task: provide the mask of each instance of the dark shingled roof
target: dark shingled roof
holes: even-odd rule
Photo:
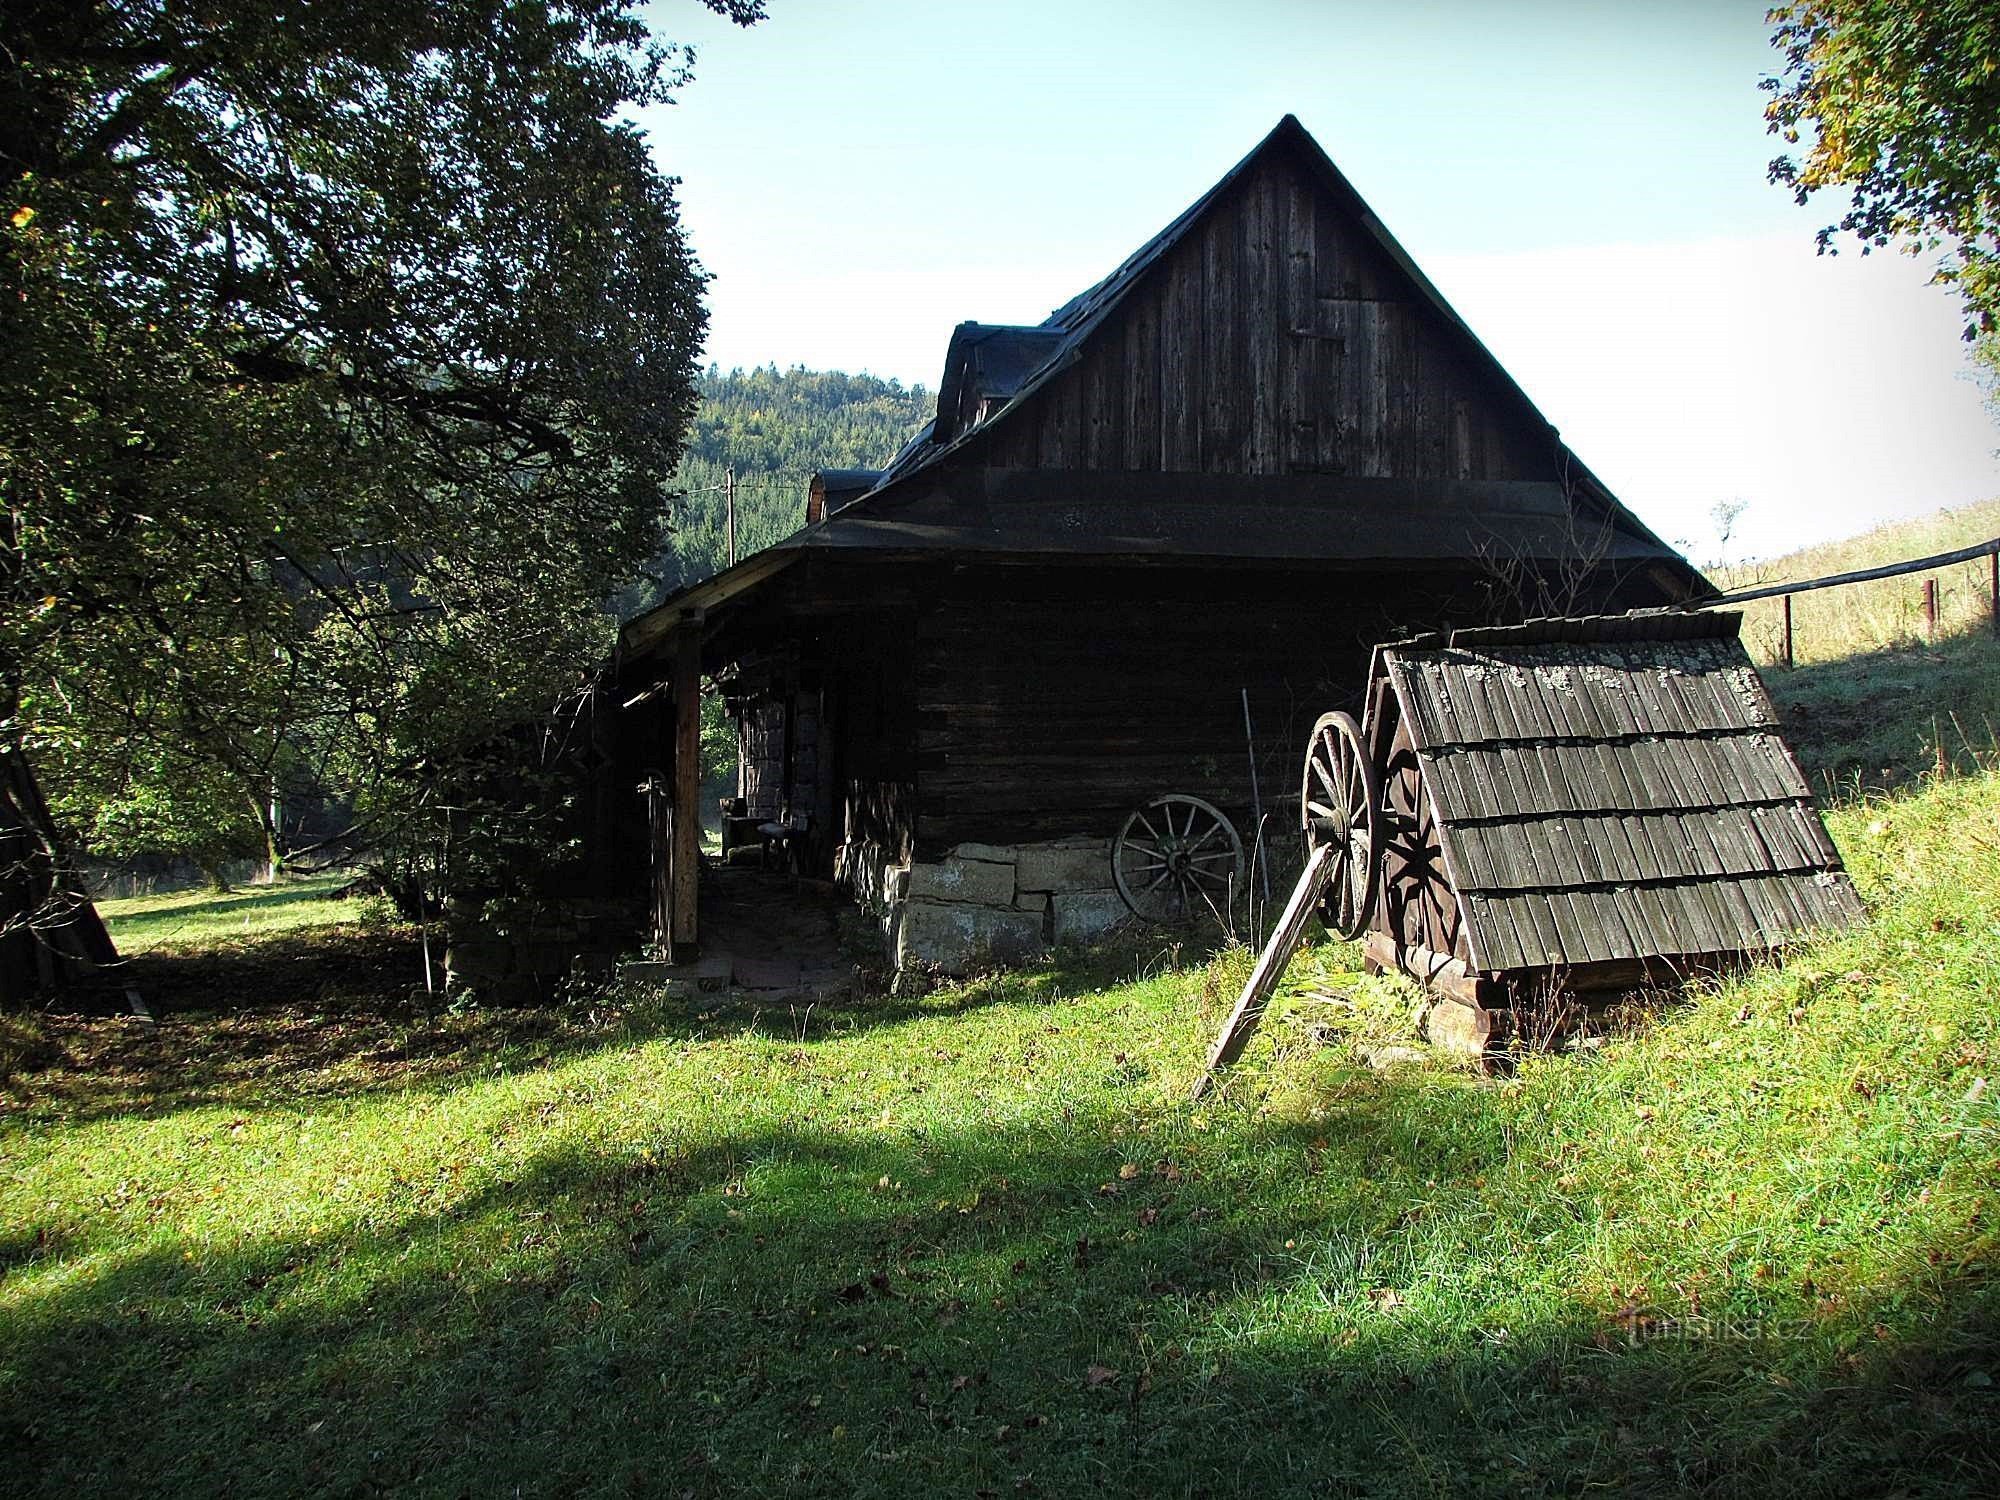
[[[1811,928],[1846,925],[1862,908],[1779,730],[1770,701],[1738,638],[1740,614],[1713,613],[1534,622],[1520,627],[1488,627],[1382,648],[1377,656],[1411,732],[1437,818],[1446,867],[1462,899],[1474,969],[1489,972],[1659,957],[1688,959],[1767,950]]]
[[[1113,271],[1034,326],[961,324],[952,333],[936,412],[864,489],[828,488],[823,518],[709,580],[687,587],[624,627],[628,651],[650,647],[686,610],[719,606],[815,551],[1002,557],[1076,555],[1157,559],[1307,560],[1351,564],[1447,559],[1478,564],[1585,556],[1623,571],[1649,569],[1659,587],[1691,598],[1711,594],[1712,586],[1622,504],[1570,451],[1521,389],[1426,277],[1296,118],[1288,114],[1247,156]],[[1092,338],[1131,293],[1256,163],[1273,151],[1289,151],[1341,201],[1423,300],[1462,337],[1503,394],[1547,433],[1561,460],[1563,481],[1360,480],[1317,474],[1267,476],[988,470],[951,463],[1008,422],[1029,397],[1082,358]],[[1216,496],[1230,492],[1224,525]]]

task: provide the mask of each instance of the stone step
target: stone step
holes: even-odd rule
[[[656,960],[630,960],[619,966],[618,974],[620,981],[661,989],[668,998],[685,999],[722,990],[731,982],[734,961],[728,954],[707,954],[691,963],[672,964]]]
[[[732,976],[734,984],[747,990],[798,990],[802,981],[802,965],[797,959],[760,959],[748,957],[737,957],[734,962]]]

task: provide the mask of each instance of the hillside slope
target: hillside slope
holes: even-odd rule
[[[1346,1028],[1406,1003],[1329,945],[1296,970],[1353,996],[1350,1017],[1294,999],[1274,1014],[1221,1097],[1195,1108],[1185,1093],[1247,956],[1174,970],[1158,954],[978,983],[925,999],[801,1015],[692,1014],[630,994],[551,1016],[372,1020],[356,1009],[171,1015],[157,1036],[113,1039],[58,1017],[10,1082],[0,1126],[0,1434],[19,1495],[490,1493],[496,1474],[520,1494],[1314,1494],[1965,1495],[1998,1489],[2000,1092],[2000,776],[1981,772],[1842,810],[1832,827],[1874,914],[1865,927],[1672,1005],[1589,1051],[1527,1059],[1510,1083],[1422,1063],[1381,1074],[1353,1063]]]
[[[1409,991],[1360,973],[1350,945],[1313,948],[1220,1096],[1192,1106],[1186,1092],[1250,956],[1181,964],[1176,950],[1109,953],[909,999],[766,1013],[687,1009],[643,992],[584,993],[550,1010],[412,1016],[402,1003],[419,955],[325,901],[315,930],[282,932],[291,912],[119,906],[161,942],[137,972],[165,1019],[0,1018],[0,1446],[22,1497],[165,1494],[1165,1495],[1971,1495],[2000,1488],[2000,759],[1968,738],[1939,759],[1936,722],[1991,707],[2000,649],[1976,631],[1770,675],[1817,773],[1879,761],[1893,794],[1843,779],[1829,825],[1872,915],[1747,974],[1624,1014],[1587,1048],[1526,1058],[1502,1081],[1420,1054],[1377,1071],[1356,1054],[1409,1034]]]
[[[1942,634],[1954,634],[1991,621],[1989,564],[1982,560],[1931,573],[1794,596],[1795,660],[1805,663],[1840,659],[1890,647],[1919,643],[1924,639],[1923,580],[1929,576],[1938,580]],[[1712,580],[1724,590],[1749,588],[1870,568],[1953,550],[2000,536],[2000,499],[1887,524],[1857,536],[1750,563],[1707,570]],[[1745,637],[1761,665],[1779,658],[1782,604],[1776,598],[1746,604]]]
[[[1926,771],[1975,769],[2000,751],[2000,639],[1993,631],[1990,566],[1985,559],[1933,572],[1794,596],[1795,669],[1780,666],[1781,603],[1775,598],[1745,604],[1744,638],[1763,673],[1799,758],[1823,797],[1837,800],[1904,785]],[[2000,500],[1886,526],[1854,538],[1743,567],[1709,571],[1722,588],[1744,588],[1874,567],[1963,547],[2000,535]],[[1935,640],[1925,637],[1922,598],[1925,576],[1939,585],[1941,628]]]

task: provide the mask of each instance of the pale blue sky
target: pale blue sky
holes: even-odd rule
[[[1107,271],[1209,186],[1287,112],[1296,113],[1583,458],[1655,527],[1712,558],[1711,506],[1733,495],[1749,500],[1737,550],[1764,554],[1888,518],[2000,494],[1999,430],[1967,378],[1955,303],[1905,257],[1815,257],[1811,236],[1829,210],[1799,208],[1763,178],[1776,141],[1764,133],[1757,81],[1773,63],[1760,3],[1347,3],[1337,0],[885,4],[869,0],[770,0],[770,20],[741,32],[692,5],[669,0],[653,8],[661,34],[699,47],[696,78],[677,104],[645,115],[660,163],[679,177],[690,238],[712,276],[709,356],[725,366],[771,362],[868,371],[934,386],[950,327],[961,319],[1032,322]]]

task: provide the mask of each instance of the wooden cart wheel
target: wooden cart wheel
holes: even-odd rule
[[[1232,901],[1244,886],[1244,852],[1241,839],[1230,820],[1212,804],[1192,795],[1170,794],[1156,798],[1128,815],[1112,845],[1113,878],[1120,896],[1134,914],[1153,922],[1177,922],[1209,917],[1225,923]]]
[[[1378,890],[1382,860],[1382,798],[1378,774],[1366,750],[1361,728],[1349,713],[1335,712],[1322,716],[1314,726],[1303,768],[1300,817],[1309,857],[1318,846],[1331,846],[1335,854],[1319,910],[1326,927],[1342,939],[1358,938],[1371,917]]]

